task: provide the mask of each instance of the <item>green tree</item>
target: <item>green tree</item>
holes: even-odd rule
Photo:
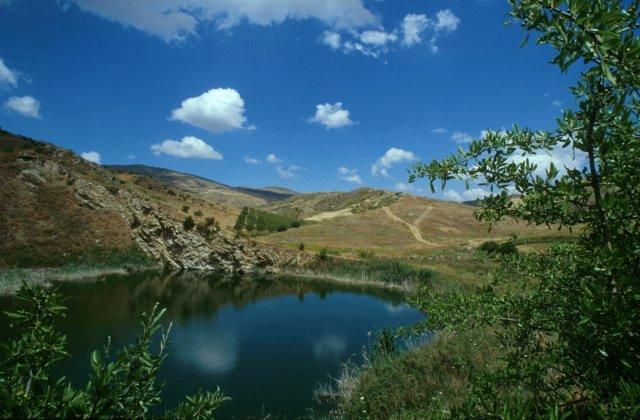
[[[432,190],[454,179],[490,186],[493,194],[481,201],[475,216],[489,224],[510,217],[531,223],[583,229],[580,242],[574,245],[556,246],[547,254],[498,257],[505,262],[489,283],[472,294],[441,294],[425,289],[415,301],[429,311],[429,328],[456,329],[491,325],[505,352],[505,370],[475,379],[474,398],[459,408],[466,414],[525,415],[592,415],[636,418],[640,412],[640,166],[640,42],[637,35],[640,1],[592,0],[510,0],[511,15],[529,35],[537,36],[537,43],[552,46],[556,52],[553,62],[563,72],[580,61],[581,76],[571,91],[575,98],[575,109],[564,111],[553,131],[536,131],[516,126],[507,131],[492,132],[443,160],[415,164],[409,181],[427,178]],[[585,168],[536,167],[531,158],[566,147],[586,160]],[[515,201],[509,198],[515,191],[523,199]]]
[[[139,418],[148,416],[150,408],[159,403],[161,386],[155,380],[165,356],[169,330],[159,332],[161,336],[157,347],[152,344],[153,337],[161,330],[160,321],[165,311],[156,305],[149,313],[143,314],[139,334],[135,342],[124,347],[114,358],[110,357],[110,340],[108,339],[103,352],[95,351],[91,354],[91,372],[88,384],[82,389],[74,389],[66,377],[55,378],[51,372],[57,362],[70,355],[65,351],[66,337],[54,328],[54,319],[64,316],[66,308],[60,304],[60,296],[55,290],[24,286],[16,296],[24,304],[20,310],[6,314],[13,320],[14,326],[20,327],[23,331],[21,336],[5,345],[6,357],[0,369],[0,418],[63,418],[72,417],[95,418],[100,417]],[[217,388],[215,392],[200,392],[194,396],[189,397],[174,410],[168,411],[164,416],[174,418],[212,418],[214,411],[229,399]]]

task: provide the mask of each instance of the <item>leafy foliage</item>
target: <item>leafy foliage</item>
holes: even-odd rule
[[[158,403],[162,386],[156,383],[156,377],[165,358],[169,329],[161,331],[158,346],[152,344],[154,336],[161,330],[160,321],[165,311],[156,305],[148,314],[143,313],[139,335],[134,343],[126,345],[116,356],[112,358],[109,338],[103,352],[95,351],[91,354],[91,373],[89,382],[84,389],[74,389],[66,377],[56,378],[51,373],[56,363],[70,355],[65,351],[66,337],[54,328],[54,319],[64,316],[66,308],[60,304],[60,296],[55,290],[32,287],[24,285],[16,297],[23,302],[23,308],[7,314],[23,332],[20,338],[5,344],[6,357],[0,372],[0,417],[6,418],[97,417],[139,418],[149,416],[149,409]],[[200,392],[164,415],[175,418],[211,418],[215,410],[228,399],[218,389],[214,392]]]
[[[194,219],[190,214],[183,219],[183,228],[188,231],[192,230],[195,227],[196,223]]]
[[[513,241],[507,241],[499,244],[493,241],[486,241],[477,249],[488,254],[500,254],[505,255],[518,253],[517,247]]]
[[[437,180],[443,188],[449,180],[458,179],[490,186],[495,193],[481,201],[475,216],[489,224],[510,216],[530,223],[585,228],[579,243],[555,247],[545,254],[496,257],[503,263],[489,283],[470,295],[461,293],[440,294],[426,288],[414,301],[429,312],[428,328],[456,330],[490,326],[504,349],[506,368],[498,372],[476,376],[473,381],[474,393],[453,414],[465,416],[492,415],[505,417],[568,416],[635,417],[638,413],[640,374],[640,283],[640,170],[640,128],[637,120],[640,112],[640,78],[639,1],[593,0],[510,0],[512,15],[526,31],[538,35],[537,42],[556,48],[554,62],[563,72],[580,59],[584,68],[573,92],[577,108],[564,112],[553,131],[535,131],[515,126],[508,131],[490,133],[444,160],[415,164],[409,181],[427,177],[433,190]],[[586,168],[558,168],[552,163],[541,169],[534,163],[537,156],[561,148],[568,148],[586,160]],[[514,190],[522,200],[508,199]]]
[[[302,222],[298,220],[289,217],[276,214],[253,208],[244,207],[236,220],[236,223],[234,227],[235,230],[240,231],[269,233],[286,231],[290,227],[300,227]]]

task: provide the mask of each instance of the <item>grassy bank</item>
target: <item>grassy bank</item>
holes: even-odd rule
[[[3,251],[0,255],[0,295],[15,293],[24,281],[32,284],[45,284],[50,281],[71,280],[95,277],[111,274],[125,274],[131,271],[156,268],[158,264],[153,261],[137,247],[132,247],[125,250],[93,248],[74,253],[55,255],[42,255],[36,251],[14,249],[10,252]]]
[[[379,357],[369,357],[365,365],[357,366],[348,364],[344,365],[341,376],[331,383],[320,386],[316,392],[316,398],[321,404],[323,415],[332,418],[431,418],[446,417],[450,408],[463,401],[470,394],[469,381],[471,371],[477,373],[478,369],[491,370],[498,368],[499,349],[489,340],[489,335],[483,331],[478,330],[468,333],[443,333],[436,336],[426,345],[417,346],[404,352],[396,352]]]
[[[432,277],[431,271],[424,268],[418,268],[397,259],[370,258],[358,259],[348,259],[330,256],[325,252],[320,252],[317,256],[297,266],[285,268],[286,272],[294,275],[339,281],[345,283],[374,285],[400,289],[411,289],[417,284],[429,281]]]

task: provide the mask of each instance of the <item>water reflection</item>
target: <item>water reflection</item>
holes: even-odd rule
[[[185,396],[201,389],[211,389],[218,385],[234,399],[222,415],[253,415],[265,410],[273,414],[286,413],[290,417],[303,414],[305,408],[311,403],[312,391],[316,384],[338,374],[341,362],[349,359],[357,362],[363,347],[369,344],[368,332],[388,326],[407,325],[423,317],[416,310],[404,304],[400,293],[349,285],[344,286],[289,277],[236,279],[200,274],[165,275],[151,272],[125,276],[114,276],[90,282],[63,283],[58,286],[67,299],[68,316],[60,321],[60,328],[68,336],[71,358],[61,363],[57,372],[69,377],[80,387],[87,381],[89,352],[102,347],[107,336],[111,336],[116,349],[134,338],[140,313],[149,309],[157,302],[168,309],[164,321],[173,323],[168,357],[160,373],[160,380],[166,382],[162,397],[164,406],[173,406]],[[5,341],[16,334],[3,317],[0,321],[0,341]],[[0,299],[0,309],[8,309],[16,303],[7,297]]]

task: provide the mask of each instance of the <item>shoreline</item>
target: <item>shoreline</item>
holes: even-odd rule
[[[87,279],[88,280],[110,275],[125,275],[138,272],[149,271],[162,271],[162,266],[150,265],[152,266],[128,267],[65,267],[43,268],[6,268],[0,269],[0,296],[7,296],[15,294],[20,288],[23,282],[26,282],[33,285],[46,285],[51,282],[56,281],[75,281]]]
[[[333,283],[356,286],[370,287],[406,293],[410,292],[414,287],[410,284],[402,285],[373,280],[360,280],[349,277],[343,277],[317,273],[307,270],[300,272],[292,270],[284,270],[276,274],[295,277],[307,280],[322,280]]]

